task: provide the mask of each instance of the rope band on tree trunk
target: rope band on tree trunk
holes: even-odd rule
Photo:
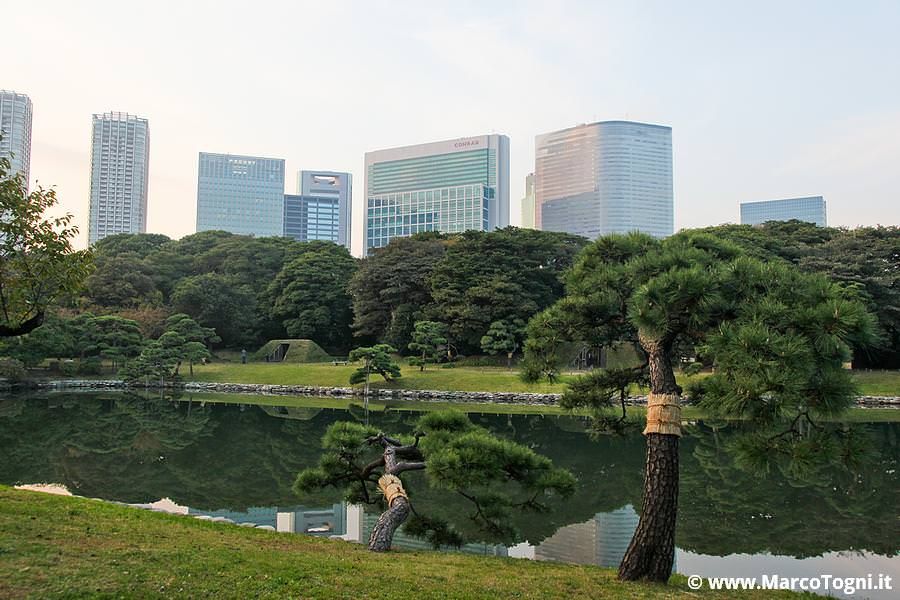
[[[680,398],[679,394],[658,394],[650,393],[648,397],[646,421],[647,423],[643,434],[656,433],[681,436],[681,411],[679,403]]]
[[[386,474],[379,477],[378,484],[384,495],[387,502],[388,507],[392,506],[394,499],[401,497],[408,498],[401,481],[398,477],[390,474]]]

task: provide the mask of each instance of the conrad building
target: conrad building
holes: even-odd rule
[[[111,235],[122,233],[145,233],[147,216],[149,153],[149,131],[147,119],[120,112],[93,114],[89,225],[89,244]]]
[[[365,156],[365,182],[366,208],[363,251],[367,254],[370,249],[384,247],[395,237],[406,237],[420,232],[431,231],[450,233],[471,230],[489,231],[509,225],[509,140],[507,136],[492,134],[368,152]]]
[[[200,152],[199,156],[196,231],[221,230],[243,235],[266,236],[282,236],[284,232],[284,188],[285,166],[283,159]]]
[[[606,234],[639,231],[661,238],[674,233],[672,154],[671,127],[624,121],[606,121],[583,125],[536,136],[534,193],[535,197],[535,226],[542,230],[567,232],[593,239]]]
[[[24,178],[27,187],[29,181],[32,125],[32,102],[27,95],[10,91],[0,90],[0,157],[5,158],[10,161],[9,175],[20,173]]]

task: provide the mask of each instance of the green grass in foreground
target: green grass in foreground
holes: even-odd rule
[[[422,373],[418,368],[404,365],[402,369],[403,376],[394,382],[385,382],[379,377],[372,377],[372,387],[383,389],[417,389],[471,391],[549,393],[561,393],[565,388],[565,383],[572,376],[563,376],[563,381],[556,384],[526,384],[520,380],[518,369],[508,370],[501,367],[460,367],[449,369],[432,366]],[[223,363],[194,366],[194,378],[185,375],[187,380],[229,383],[253,383],[287,385],[304,385],[334,387],[347,387],[350,374],[355,370],[356,366],[335,366],[329,363],[286,364],[282,363]],[[855,375],[863,395],[900,395],[900,371],[855,371]],[[683,384],[690,378],[679,375],[678,380]]]
[[[371,553],[359,545],[298,535],[262,531],[139,510],[91,500],[22,491],[0,486],[0,597],[92,597],[365,598],[663,598],[679,597],[732,598],[736,592],[688,592],[684,577],[675,577],[669,586],[617,582],[614,570],[543,562],[431,552]],[[799,597],[789,592],[740,591],[741,599],[758,599]]]

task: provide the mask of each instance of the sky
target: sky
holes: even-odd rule
[[[900,225],[900,2],[758,1],[451,1],[167,1],[7,1],[0,11],[4,17],[0,88],[29,94],[34,106],[31,179],[58,192],[61,211],[71,212],[81,227],[80,247],[86,245],[90,168],[91,114],[112,111],[130,112],[150,120],[149,231],[177,238],[195,232],[198,151],[285,158],[287,192],[294,192],[298,169],[350,171],[354,178],[354,253],[360,255],[365,151],[491,133],[505,133],[511,140],[511,223],[517,225],[525,175],[534,170],[534,137],[538,134],[594,121],[624,119],[673,127],[675,229],[739,222],[739,202],[813,195],[825,196],[831,226]]]

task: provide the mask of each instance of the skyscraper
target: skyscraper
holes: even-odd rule
[[[607,121],[582,125],[537,136],[535,164],[535,224],[538,229],[572,233],[593,239],[609,233],[624,233],[636,230],[661,238],[672,234],[674,230],[671,127],[623,121]]]
[[[17,93],[13,91],[0,90],[0,157],[6,157],[10,162],[10,175],[20,173],[25,177],[26,187],[29,183],[32,124],[32,102],[27,95]]]
[[[471,229],[488,231],[509,225],[509,138],[504,135],[492,134],[368,152],[365,156],[365,177],[366,209],[364,251],[385,246],[393,237],[405,237],[423,231],[460,232]]]
[[[535,229],[535,206],[534,183],[534,173],[531,173],[526,176],[525,187],[525,194],[521,202],[521,228]]]
[[[122,233],[146,233],[149,154],[149,132],[147,119],[120,112],[93,114],[93,124],[89,228],[89,240],[91,244],[107,236]]]
[[[809,222],[821,227],[827,226],[826,203],[822,196],[808,197],[740,203],[741,224],[752,225],[762,224],[767,221],[785,221],[794,219]]]
[[[298,176],[297,195],[284,195],[284,235],[300,241],[321,240],[333,241],[350,249],[350,226],[352,187],[352,178],[349,173],[326,171],[299,171]]]
[[[284,232],[284,181],[285,167],[283,159],[279,159],[200,152],[199,156],[196,231],[222,230],[237,234],[260,236],[282,236]]]

